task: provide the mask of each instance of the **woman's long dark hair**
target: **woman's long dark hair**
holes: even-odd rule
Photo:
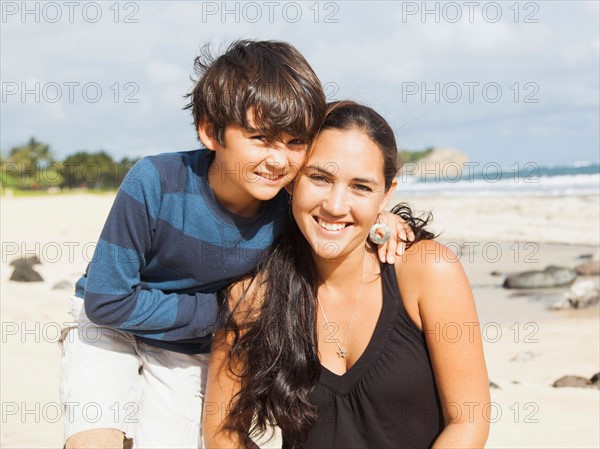
[[[223,429],[234,432],[248,439],[265,433],[269,425],[278,425],[286,442],[292,449],[301,446],[309,429],[317,421],[317,411],[308,398],[320,375],[320,363],[317,350],[316,315],[316,297],[317,279],[312,250],[292,218],[289,230],[271,247],[254,274],[252,294],[248,288],[233,307],[228,307],[227,290],[219,294],[226,328],[234,333],[235,338],[230,353],[230,370],[241,378],[241,389],[231,402]],[[384,158],[384,172],[386,191],[390,187],[398,169],[396,142],[392,130],[384,119],[370,108],[348,101],[332,103],[321,130],[332,129],[344,130],[357,129],[365,133],[379,146]],[[414,216],[408,204],[399,204],[390,211],[400,216],[414,229],[415,241],[406,243],[408,247],[420,240],[435,238],[433,234],[424,229],[432,215],[423,219]],[[245,310],[241,321],[237,312],[241,309]]]

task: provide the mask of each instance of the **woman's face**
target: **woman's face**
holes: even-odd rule
[[[395,183],[389,191],[385,192],[384,163],[382,153],[378,146],[364,133],[356,129],[346,130],[328,129],[319,134],[309,155],[305,167],[296,180],[292,198],[292,209],[294,217],[302,233],[318,256],[327,259],[337,259],[358,250],[362,251],[371,226],[376,222],[378,214],[383,210],[395,187]]]

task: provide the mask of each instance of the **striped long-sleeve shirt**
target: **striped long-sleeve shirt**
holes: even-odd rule
[[[207,149],[187,152],[169,153],[143,158],[129,171],[120,188],[86,272],[77,283],[76,296],[84,299],[86,314],[94,323],[133,333],[146,343],[179,352],[191,353],[204,352],[217,323],[217,305],[215,292],[254,268],[262,254],[288,225],[287,194],[284,190],[274,199],[265,203],[258,216],[250,218],[233,214],[219,204],[207,181],[207,171],[214,154]]]

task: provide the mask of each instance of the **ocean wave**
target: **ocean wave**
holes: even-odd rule
[[[597,165],[600,163],[598,161],[594,162],[595,161],[575,161],[574,163],[573,161],[572,167],[576,168],[587,167]]]
[[[480,178],[476,179],[462,179],[455,182],[434,181],[420,182],[404,177],[398,177],[399,186],[397,190],[416,195],[431,195],[454,196],[458,195],[481,196],[507,195],[512,196],[531,196],[600,195],[600,173],[593,174],[586,174],[539,177],[535,179],[530,178],[518,179],[517,177],[494,180]]]

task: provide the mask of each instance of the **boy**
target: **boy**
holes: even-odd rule
[[[198,136],[207,149],[145,157],[131,169],[121,186],[85,275],[79,280],[70,306],[78,324],[71,335],[64,334],[64,353],[61,372],[61,399],[64,405],[66,447],[122,448],[125,436],[137,447],[201,447],[200,418],[211,335],[217,324],[216,291],[253,269],[264,250],[285,230],[288,213],[287,194],[281,189],[293,179],[304,159],[307,145],[318,129],[327,105],[319,80],[302,55],[288,43],[241,41],[232,44],[223,55],[213,61],[206,55],[196,59],[196,68],[200,76],[189,96]]]

